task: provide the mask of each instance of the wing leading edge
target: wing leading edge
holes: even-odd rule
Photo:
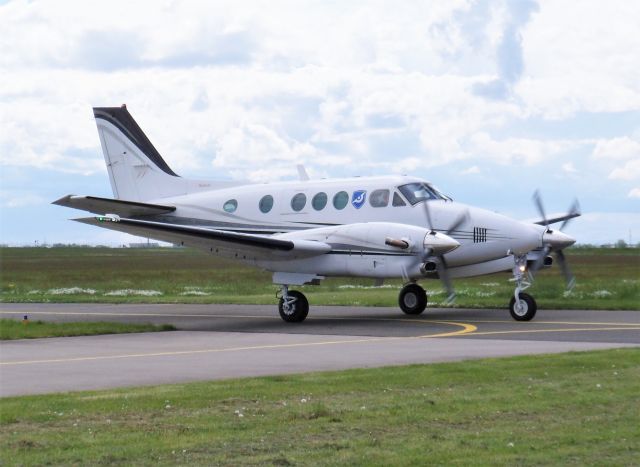
[[[73,219],[78,222],[144,237],[148,237],[176,244],[193,247],[222,256],[233,257],[241,259],[290,259],[315,256],[327,253],[332,249],[328,244],[317,241],[295,239],[291,240],[280,239],[267,236],[231,232],[212,229],[133,219],[121,218],[114,216],[100,216],[96,217]]]

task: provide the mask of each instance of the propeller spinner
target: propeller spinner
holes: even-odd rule
[[[457,218],[444,234],[445,237],[457,243],[455,248],[447,250],[432,247],[428,248],[429,239],[443,234],[435,231],[433,227],[432,220],[428,204],[429,200],[423,202],[427,224],[427,227],[430,231],[425,238],[425,253],[423,257],[423,271],[432,273],[434,265],[439,278],[442,282],[447,293],[447,297],[446,302],[451,303],[455,298],[455,294],[444,255],[456,248],[461,244],[449,236],[455,231],[468,219],[469,215],[467,210],[459,214]],[[428,261],[430,257],[435,257],[436,261],[432,262]]]
[[[562,250],[574,244],[576,240],[562,231],[568,224],[573,217],[580,214],[580,207],[577,200],[572,204],[563,222],[558,230],[553,230],[550,228],[540,194],[537,189],[533,196],[533,200],[541,217],[546,229],[542,237],[542,242],[543,248],[541,254],[531,267],[530,272],[533,277],[542,266],[546,257],[550,252],[554,252],[557,261],[567,284],[567,289],[572,289],[575,284],[575,278],[568,265],[564,254]]]

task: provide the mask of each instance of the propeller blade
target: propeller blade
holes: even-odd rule
[[[546,228],[548,229],[549,227],[546,214],[543,205],[541,197],[539,190],[536,190],[533,196],[533,200],[543,221]]]
[[[575,285],[575,277],[572,273],[567,263],[566,258],[562,250],[559,250],[555,252],[557,259],[563,275],[564,275],[567,285],[567,289],[571,290]]]
[[[572,205],[569,210],[568,214],[572,215],[575,214],[579,214],[580,212],[580,205],[577,199],[575,199]],[[571,220],[570,218],[564,220],[559,229],[561,232],[566,227]]]
[[[437,269],[438,275],[442,282],[444,286],[447,293],[447,297],[445,303],[450,304],[455,298],[455,292],[453,288],[449,274],[443,257],[440,257],[440,261],[437,262]]]
[[[432,232],[434,232],[433,227],[432,221],[428,204],[429,200],[428,199],[423,202],[425,215],[426,215],[427,225],[428,229]]]
[[[468,220],[469,216],[469,212],[470,211],[466,210],[464,212],[460,214],[456,220],[449,228],[446,233],[448,235],[457,230],[464,222]]]
[[[426,262],[433,254],[433,250],[430,248],[425,248],[425,249],[420,259],[422,263]]]
[[[544,246],[541,254],[538,258],[532,265],[529,269],[530,275],[534,276],[543,265],[544,264],[544,260],[549,253],[551,248],[552,247],[548,244]]]

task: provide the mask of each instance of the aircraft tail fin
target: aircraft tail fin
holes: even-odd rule
[[[204,191],[238,185],[233,182],[217,182],[190,180],[178,176],[169,166],[127,110],[126,105],[119,107],[95,107],[93,110],[113,192],[115,198],[133,201],[145,201],[183,195],[199,191]]]

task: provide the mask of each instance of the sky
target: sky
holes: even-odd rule
[[[0,3],[0,243],[14,245],[53,243],[119,244],[132,241],[129,236],[68,221],[85,213],[49,204],[66,194],[112,196],[91,107],[125,104],[172,169],[183,177],[261,181],[296,179],[296,164],[304,164],[312,178],[398,173],[426,178],[456,200],[522,219],[537,218],[531,196],[539,188],[548,213],[565,212],[577,197],[584,213],[565,229],[581,243],[640,242],[640,2],[552,0],[438,1],[118,1],[109,2],[16,0]]]

